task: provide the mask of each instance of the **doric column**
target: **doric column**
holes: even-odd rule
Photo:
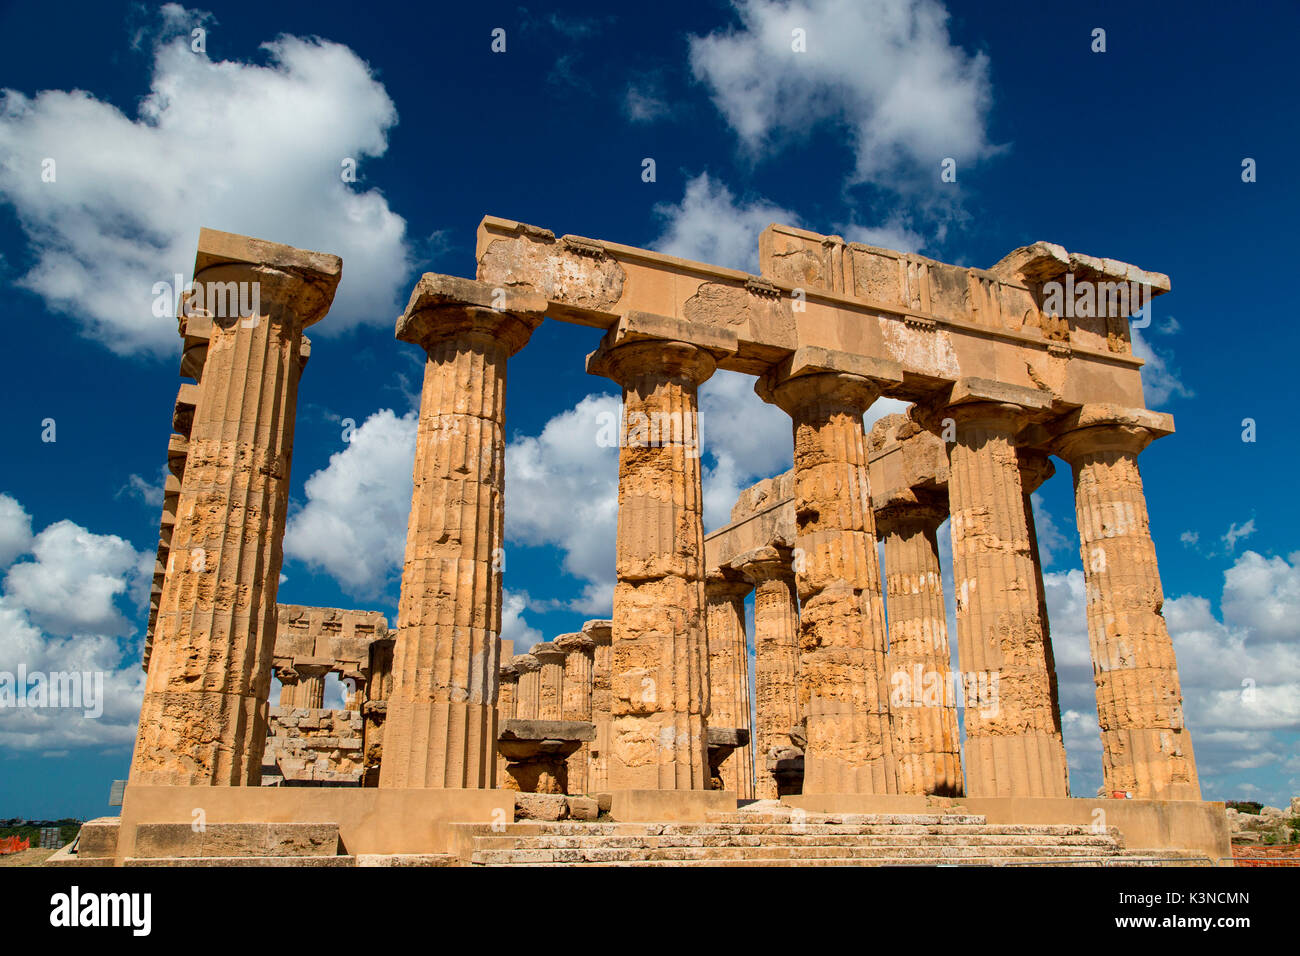
[[[567,721],[593,722],[592,704],[593,672],[595,641],[589,636],[580,632],[562,635],[555,640],[555,646],[565,654],[561,708],[561,719]],[[590,792],[589,766],[591,759],[591,743],[585,742],[568,759],[568,784],[570,794],[584,794]]]
[[[194,277],[196,285],[205,289],[204,311],[185,316],[183,322],[210,326],[188,444],[155,630],[130,778],[135,784],[258,785],[267,729],[267,711],[276,627],[276,599],[281,567],[303,329],[325,316],[342,271],[339,258],[204,229],[201,233]]]
[[[304,705],[299,704],[299,674],[296,668],[290,665],[282,665],[274,668],[274,674],[281,684],[278,706],[282,708],[296,708]]]
[[[596,728],[596,738],[592,745],[588,787],[589,793],[603,793],[609,791],[608,778],[608,757],[611,747],[611,726],[612,620],[593,620],[583,623],[583,633],[591,637],[594,643],[592,689],[592,718]]]
[[[708,667],[705,631],[702,502],[697,415],[697,388],[716,368],[711,352],[683,342],[654,340],[605,345],[588,359],[588,371],[612,378],[622,386],[624,415],[621,425],[616,567],[617,581],[613,600],[612,735],[607,782],[611,789],[707,789],[707,737],[706,732]]]
[[[504,510],[504,419],[507,360],[527,342],[546,305],[536,297],[511,297],[482,283],[429,274],[421,278],[397,327],[397,339],[421,345],[427,354],[418,425],[413,494],[402,579],[384,759],[379,783],[383,787],[492,788],[496,760],[487,758],[497,735],[495,712],[502,591],[500,568]]]
[[[332,669],[329,664],[315,663],[295,663],[294,668],[299,674],[298,689],[295,698],[297,706],[309,709],[323,709],[326,677]]]
[[[1056,734],[1062,734],[1062,727],[1058,685],[1043,575],[1041,557],[1031,496],[1041,485],[1055,474],[1055,467],[1046,453],[1036,449],[1020,447],[1017,452],[1022,484],[1022,496],[1031,557],[1034,569],[1034,584],[1043,630],[1043,642],[1045,666],[1048,675],[1053,724]],[[1066,772],[1068,793],[1068,757]]]
[[[531,654],[515,655],[511,662],[518,674],[517,697],[515,702],[514,715],[517,719],[539,719],[539,705],[541,694],[541,662]]]
[[[956,699],[951,683],[949,646],[936,529],[949,516],[943,504],[923,502],[905,503],[896,499],[888,506],[876,511],[877,530],[883,543],[889,641],[890,701],[900,793],[960,796],[963,791]]]
[[[754,587],[755,705],[757,726],[754,734],[757,768],[756,795],[758,799],[776,799],[778,794],[777,780],[767,764],[776,749],[791,747],[790,730],[800,724],[799,685],[800,646],[799,614],[793,558],[789,550],[768,546],[737,556],[732,565],[744,573]]]
[[[1173,646],[1162,611],[1163,595],[1137,456],[1154,437],[1173,430],[1169,416],[1143,412],[1132,417],[1160,419],[1156,430],[1123,420],[1077,428],[1057,440],[1056,451],[1072,465],[1082,560],[1087,588],[1087,610],[1103,756],[1105,791],[1130,791],[1135,798],[1201,799],[1191,739],[1184,723],[1181,690]],[[1099,418],[1084,410],[1077,423],[1084,425]]]
[[[976,400],[950,406],[946,412],[955,426],[955,440],[949,444],[949,487],[959,658],[965,686],[966,791],[969,796],[1068,796],[1064,747],[1054,719],[1050,677],[1046,664],[1045,637],[1014,437],[1027,420],[1025,407],[1005,402]]]
[[[783,380],[760,380],[760,394],[785,410],[793,419],[796,526],[796,570],[801,610],[800,705],[806,727],[804,793],[894,793],[897,786],[888,708],[885,624],[874,521],[870,504],[862,414],[878,398],[878,387],[866,376],[822,371]]]
[[[542,720],[557,721],[562,719],[563,693],[565,662],[565,652],[552,642],[539,642],[533,646],[530,652],[539,662],[541,666],[539,686],[538,719]]]
[[[725,790],[737,792],[738,799],[754,799],[753,736],[751,730],[750,690],[744,600],[753,587],[740,573],[728,568],[710,570],[706,578],[706,619],[709,654],[710,696],[709,724],[716,727],[742,729],[750,733],[749,742],[733,751],[719,767]]]
[[[503,725],[506,720],[513,719],[516,715],[515,707],[517,699],[520,674],[519,668],[511,661],[501,663],[498,672],[498,726]],[[499,751],[495,755],[497,770],[496,779],[500,787],[505,780],[506,759]]]

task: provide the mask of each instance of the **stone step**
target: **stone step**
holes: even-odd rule
[[[1153,860],[1134,860],[1121,857],[1053,858],[1034,859],[991,856],[948,860],[903,859],[886,857],[871,859],[835,858],[781,859],[758,857],[736,860],[710,860],[585,862],[562,865],[581,867],[855,867],[913,867],[924,866],[991,867],[1016,867],[1032,865],[1050,865],[1056,867],[1142,867],[1166,865],[1184,865],[1177,861]],[[517,863],[509,865],[521,867],[553,867],[555,863]]]
[[[311,858],[337,856],[339,847],[338,826],[332,823],[224,823],[208,824],[197,833],[189,823],[142,823],[137,828],[133,858],[261,857]]]
[[[728,835],[820,835],[833,836],[864,835],[911,836],[944,834],[958,836],[964,835],[1058,837],[1082,835],[1119,838],[1118,828],[1109,827],[1099,832],[1089,825],[1021,825],[1017,824],[979,825],[881,825],[877,826],[810,824],[607,824],[526,823],[516,824],[467,826],[464,831],[474,838],[492,836],[529,837],[548,835],[614,836],[673,835],[723,836]]]
[[[355,857],[349,855],[317,856],[243,856],[163,857],[147,858],[127,857],[123,864],[128,867],[273,867],[350,868],[356,865]]]
[[[800,813],[792,810],[734,811],[708,812],[705,819],[709,823],[730,823],[751,824],[774,823],[784,824],[797,823],[810,825],[817,824],[848,825],[984,825],[987,819],[982,815],[958,813],[929,813],[907,814]]]
[[[969,835],[929,834],[902,836],[891,834],[843,834],[832,836],[817,834],[636,835],[593,837],[578,835],[544,835],[525,837],[502,836],[474,837],[474,850],[523,849],[581,849],[591,847],[703,847],[826,846],[1083,846],[1119,849],[1119,843],[1113,836],[1090,834],[1054,836],[985,834]]]
[[[356,867],[443,867],[460,865],[460,859],[455,854],[357,854],[356,859]]]
[[[1012,859],[1038,858],[1044,859],[1091,858],[1117,855],[1116,848],[1064,847],[1015,846],[990,848],[984,847],[845,846],[831,845],[803,846],[763,846],[753,847],[608,847],[600,846],[572,849],[528,849],[474,850],[470,862],[486,865],[508,865],[518,863],[541,863],[562,864],[588,862],[672,861],[689,860],[716,861],[758,858],[799,860],[836,858],[866,860],[881,858],[930,862],[994,857]]]

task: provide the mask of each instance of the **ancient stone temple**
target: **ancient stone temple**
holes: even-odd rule
[[[86,824],[78,862],[152,863],[293,855],[328,858],[325,864],[736,861],[969,862],[1215,859],[1228,845],[1221,805],[1202,802],[1137,459],[1149,442],[1173,433],[1172,417],[1146,409],[1128,319],[1170,288],[1168,277],[1041,242],[1019,248],[988,269],[968,268],[773,224],[759,236],[759,276],[488,216],[479,226],[475,278],[427,274],[418,280],[395,337],[424,351],[414,482],[395,628],[380,613],[277,604],[297,388],[311,350],[302,329],[326,316],[342,268],[338,258],[204,229],[194,280],[261,288],[253,312],[182,309],[183,385],[177,399],[148,637],[143,712],[121,819]],[[592,328],[585,368],[621,389],[615,582],[611,617],[519,650],[501,640],[507,368],[546,319]],[[1053,458],[1069,466],[1075,490],[1105,775],[1101,794],[1071,794],[1031,493],[1056,472]],[[792,469],[743,491],[726,526],[705,534],[700,429],[744,424],[699,422],[698,389],[718,368],[753,376],[757,395],[789,415]],[[956,626],[948,625],[939,542],[947,522]],[[908,412],[862,425],[880,397],[904,400]],[[202,803],[208,828],[191,831],[191,810]],[[860,836],[895,832],[884,851]],[[741,839],[753,821],[774,841]]]

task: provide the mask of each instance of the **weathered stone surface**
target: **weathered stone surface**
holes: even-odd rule
[[[620,444],[619,504],[611,686],[611,750],[608,763],[609,789],[706,789],[707,753],[704,732],[708,708],[708,653],[705,619],[702,512],[697,415],[697,388],[714,370],[715,360],[711,352],[686,343],[635,342],[603,348],[588,359],[588,371],[609,376],[622,385],[625,411]],[[646,432],[646,423],[661,422],[658,432]]]
[[[194,273],[196,283],[245,283],[256,287],[259,315],[204,315],[211,327],[194,410],[149,659],[146,686],[131,773],[132,782],[162,784],[257,785],[266,735],[266,712],[276,627],[276,599],[281,565],[303,328],[325,316],[342,270],[339,258],[203,229]]]
[[[1055,714],[1044,624],[1026,514],[1015,437],[1027,418],[1023,405],[977,400],[949,407],[945,414],[955,423],[955,441],[949,446],[951,527],[956,595],[959,660],[968,688],[983,680],[988,692],[975,702],[967,692],[965,717],[967,793],[972,796],[1068,796],[1068,778],[1058,719]]]
[[[425,275],[397,326],[397,337],[421,345],[427,355],[417,434],[413,498],[408,530],[380,786],[491,788],[495,771],[497,676],[501,611],[501,553],[504,513],[504,412],[507,359],[524,345],[541,320],[538,299],[529,295],[497,297],[492,286]]]
[[[1154,436],[1146,430],[1120,421],[1109,425],[1099,424],[1065,433],[1058,441],[1057,450],[1072,464],[1087,597],[1088,622],[1103,748],[1104,787],[1109,791],[1131,793],[1136,797],[1164,799],[1201,799],[1191,740],[1183,719],[1182,697],[1174,651],[1163,612],[1163,595],[1137,457]]]
[[[888,707],[885,622],[873,515],[871,511],[862,415],[879,394],[870,378],[826,371],[784,379],[760,379],[757,391],[792,416],[794,436],[795,511],[798,531],[795,568],[800,601],[799,705],[808,743],[805,752],[804,793],[893,793],[897,785]]]
[[[708,733],[709,747],[714,747],[714,729],[729,728],[742,730],[746,738],[745,744],[733,743],[725,759],[717,765],[717,777],[723,789],[736,792],[739,799],[752,799],[754,795],[754,775],[752,749],[748,744],[751,718],[749,673],[744,601],[752,587],[739,572],[714,568],[707,575],[705,588],[709,663],[710,708]]]

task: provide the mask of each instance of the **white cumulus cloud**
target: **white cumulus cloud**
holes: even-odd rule
[[[392,322],[409,269],[404,223],[378,190],[342,180],[343,163],[382,155],[397,114],[393,103],[366,63],[345,45],[284,35],[262,45],[262,63],[216,61],[190,47],[189,24],[205,22],[208,16],[169,4],[154,42],[151,84],[133,116],[85,91],[46,90],[30,97],[10,88],[0,92],[0,198],[14,208],[34,262],[17,283],[42,297],[49,308],[74,317],[88,334],[115,352],[166,354],[177,349],[175,318],[153,316],[154,283],[190,279],[200,225],[340,255],[345,265],[332,313],[312,333],[327,334],[368,322]]]
[[[706,85],[715,104],[750,153],[804,138],[817,125],[831,122],[846,130],[854,155],[853,181],[873,181],[896,189],[901,183],[938,182],[941,159],[952,157],[960,168],[993,152],[984,127],[991,102],[988,59],[982,54],[969,54],[952,42],[944,5],[930,0],[732,0],[739,22],[735,27],[690,39],[690,61],[695,77]]]

